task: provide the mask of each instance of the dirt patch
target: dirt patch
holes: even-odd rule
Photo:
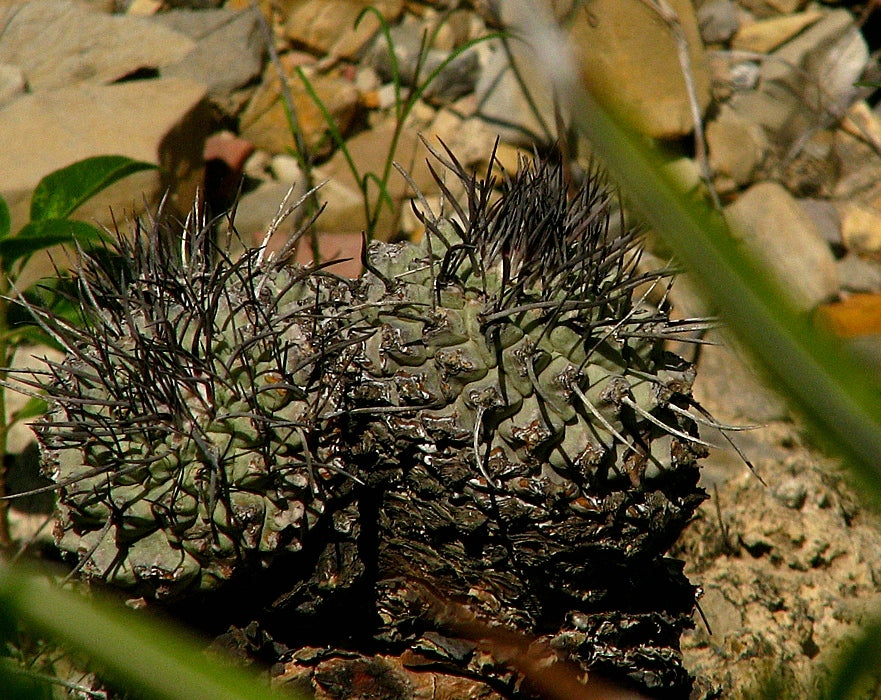
[[[730,455],[718,454],[706,467],[712,499],[703,505],[678,544],[676,555],[686,560],[686,575],[705,592],[699,604],[707,622],[697,619],[695,629],[685,634],[681,642],[686,667],[698,677],[696,697],[754,698],[760,695],[763,682],[776,682],[775,697],[817,697],[827,675],[826,668],[859,632],[859,626],[881,610],[881,517],[859,502],[853,487],[845,481],[840,465],[807,446],[799,429],[793,423],[777,422],[752,432],[743,442],[765,484],[743,467],[738,475],[722,480],[718,476],[730,470]]]

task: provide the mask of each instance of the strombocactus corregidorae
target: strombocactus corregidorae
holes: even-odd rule
[[[359,629],[321,625],[321,644],[355,645],[354,638],[412,650],[463,669],[510,678],[502,668],[489,672],[472,646],[444,644],[418,591],[468,604],[480,617],[546,638],[583,665],[630,677],[642,687],[679,693],[689,682],[678,660],[678,638],[694,610],[695,590],[665,553],[703,498],[696,461],[706,451],[696,432],[692,366],[664,349],[664,342],[688,326],[647,303],[650,288],[667,283],[668,272],[637,274],[637,233],[611,224],[616,200],[594,170],[572,198],[558,164],[525,162],[494,201],[492,180],[472,178],[453,160],[444,164],[464,183],[467,201],[459,206],[438,177],[453,212],[439,218],[423,210],[426,233],[420,245],[374,243],[363,253],[365,272],[357,281],[335,276],[331,264],[303,267],[257,248],[232,261],[214,242],[210,227],[193,224],[175,241],[157,224],[120,239],[114,255],[85,257],[76,276],[84,319],[80,325],[34,310],[70,354],[38,381],[51,397],[51,413],[37,425],[45,472],[59,487],[56,536],[62,550],[76,553],[83,575],[168,602],[273,577],[258,617],[274,635],[312,645],[305,622],[352,617]]]

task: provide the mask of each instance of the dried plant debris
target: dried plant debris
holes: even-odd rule
[[[49,394],[52,410],[37,426],[45,471],[58,488],[56,536],[61,549],[76,554],[80,574],[165,603],[203,599],[208,591],[261,589],[261,623],[284,643],[346,647],[361,639],[513,685],[515,676],[468,644],[444,637],[427,598],[464,602],[479,618],[538,636],[581,665],[651,690],[679,694],[691,683],[680,662],[679,635],[690,623],[696,596],[679,563],[663,556],[706,495],[698,486],[698,460],[707,451],[695,424],[702,411],[691,396],[694,367],[664,349],[665,341],[701,323],[676,321],[646,301],[652,288],[665,300],[669,271],[638,274],[638,232],[619,224],[616,197],[594,169],[574,196],[560,166],[549,161],[524,162],[518,173],[500,179],[501,197],[493,198],[496,177],[473,178],[448,154],[438,159],[464,185],[466,197],[458,204],[438,174],[449,213],[419,212],[427,230],[421,245],[372,243],[363,253],[365,272],[357,281],[338,277],[330,264],[303,267],[258,247],[233,261],[195,216],[175,240],[160,224],[142,225],[102,255],[85,255],[76,274],[83,322],[73,324],[40,309],[32,310],[70,354],[27,382]]]

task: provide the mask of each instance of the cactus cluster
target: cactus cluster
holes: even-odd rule
[[[476,650],[440,642],[419,589],[468,604],[479,616],[546,638],[584,666],[631,678],[638,686],[678,692],[689,683],[678,657],[678,637],[694,612],[695,590],[665,553],[703,498],[696,461],[706,453],[695,424],[701,410],[691,395],[694,367],[665,349],[665,342],[695,324],[671,321],[664,304],[648,304],[649,291],[666,289],[669,272],[638,273],[638,233],[617,220],[615,194],[592,169],[574,195],[558,163],[530,161],[500,182],[467,174],[452,157],[442,161],[461,181],[466,195],[459,204],[439,176],[449,212],[419,211],[427,232],[420,243],[373,243],[363,251],[364,274],[356,280],[338,277],[332,264],[301,266],[258,247],[234,259],[214,241],[213,228],[191,221],[175,240],[157,221],[140,226],[108,252],[86,255],[75,275],[83,318],[75,324],[35,308],[38,319],[68,351],[68,358],[32,380],[49,395],[52,410],[37,426],[45,472],[58,487],[56,538],[61,549],[75,554],[82,575],[169,603],[262,577],[274,577],[272,601],[262,606],[263,624],[277,635],[349,606],[373,643],[412,648],[468,671],[488,673]],[[353,634],[323,630],[321,638],[332,645]]]

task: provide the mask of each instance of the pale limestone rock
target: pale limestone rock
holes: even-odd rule
[[[73,0],[41,0],[21,5],[16,9],[0,34],[0,63],[14,64],[21,68],[31,90],[35,92],[69,87],[82,82],[102,84],[111,83],[144,68],[160,69],[180,60],[192,50],[195,44],[192,40],[147,18],[105,14]]]
[[[181,60],[162,69],[162,77],[176,77],[206,84],[210,98],[227,114],[235,114],[245,101],[239,91],[256,80],[262,71],[265,51],[265,45],[257,17],[253,12],[242,12],[236,13],[223,9],[209,10],[176,10],[158,15],[155,21],[185,35],[195,42],[194,49]]]
[[[141,172],[120,181],[78,210],[75,217],[111,225],[108,209],[111,205],[117,216],[141,210],[146,200],[154,202],[168,188],[173,192],[172,203],[179,197],[182,209],[188,210],[197,184],[201,181],[202,147],[212,122],[206,102],[204,86],[175,79],[156,79],[105,86],[90,84],[22,96],[0,111],[0,125],[4,146],[0,151],[1,193],[12,209],[14,231],[27,221],[31,193],[41,178],[55,170],[90,156],[116,154],[161,165],[163,170]]]
[[[734,235],[744,242],[751,253],[770,270],[775,273],[782,288],[799,308],[807,310],[836,295],[839,287],[834,258],[827,244],[822,240],[813,223],[796,201],[780,184],[769,182],[752,185],[735,203],[725,207],[725,215]]]
[[[732,39],[732,48],[740,50],[762,53],[769,53],[788,41],[823,17],[823,12],[816,10],[808,10],[804,12],[759,21],[741,26],[739,30]]]

